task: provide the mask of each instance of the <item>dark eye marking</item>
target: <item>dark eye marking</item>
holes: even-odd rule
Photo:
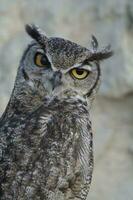
[[[25,80],[28,81],[29,80],[29,76],[28,75],[24,69],[22,69],[22,72]]]
[[[84,60],[82,64],[82,66],[87,65],[92,66],[92,63],[90,61],[86,60]]]

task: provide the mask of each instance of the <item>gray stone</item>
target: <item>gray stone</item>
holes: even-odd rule
[[[133,200],[133,192],[132,188],[133,182],[133,175],[132,171],[133,161],[133,142],[132,144],[133,138],[133,95],[124,98],[120,100],[114,100],[101,97],[97,101],[92,112],[93,116],[94,137],[95,157],[95,163],[94,174],[92,182],[92,186],[88,198],[90,200],[126,200],[124,199]]]

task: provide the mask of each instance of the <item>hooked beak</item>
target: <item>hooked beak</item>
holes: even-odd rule
[[[55,71],[53,75],[50,80],[50,81],[52,85],[52,90],[54,90],[57,86],[61,85],[61,83],[62,73],[60,71],[56,71],[56,73]]]

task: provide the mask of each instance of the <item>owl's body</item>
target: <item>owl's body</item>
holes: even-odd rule
[[[86,103],[79,99],[74,99],[72,96],[61,100],[57,99],[53,99],[50,103],[48,100],[44,101],[44,105],[40,106],[36,111],[29,115],[17,116],[11,119],[12,123],[7,125],[12,127],[12,131],[7,135],[7,130],[5,127],[2,133],[8,136],[5,138],[10,141],[5,143],[8,147],[5,150],[9,149],[10,153],[3,151],[5,163],[1,165],[3,171],[1,174],[5,175],[5,168],[7,165],[7,159],[9,162],[9,169],[6,169],[9,174],[5,176],[8,179],[6,184],[3,184],[3,190],[5,194],[2,199],[11,199],[10,194],[14,200],[19,197],[19,200],[32,199],[46,199],[50,200],[67,199],[74,199],[84,197],[87,193],[89,184],[91,180],[93,165],[92,142],[92,138],[91,125],[89,119],[88,111]]]
[[[51,38],[49,39],[34,26],[27,26],[27,31],[37,42],[31,43],[25,52],[20,63],[14,89],[10,100],[5,112],[0,121],[0,200],[53,200],[86,199],[91,181],[93,166],[93,148],[91,124],[89,115],[89,111],[92,99],[97,90],[100,77],[100,69],[98,61],[109,57],[112,53],[108,49],[99,52],[94,49],[91,51],[72,42],[59,38]]]

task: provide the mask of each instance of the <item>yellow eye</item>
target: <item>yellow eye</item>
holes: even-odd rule
[[[80,80],[83,79],[84,79],[88,76],[89,72],[89,71],[82,69],[72,69],[71,71],[71,75],[76,78]]]
[[[48,67],[50,64],[47,57],[45,57],[47,56],[41,53],[37,53],[35,56],[34,60],[35,64],[39,67]]]

